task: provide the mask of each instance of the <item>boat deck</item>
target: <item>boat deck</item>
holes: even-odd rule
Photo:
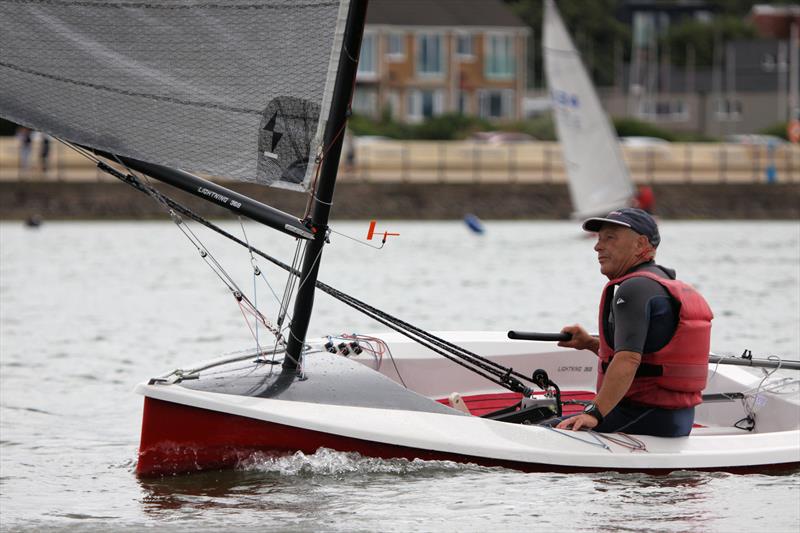
[[[522,395],[518,393],[508,392],[499,392],[486,394],[466,395],[462,397],[471,414],[475,416],[481,416],[511,406],[520,401]],[[575,401],[590,401],[594,398],[595,393],[591,391],[564,391],[562,394],[562,401],[572,400]],[[579,404],[569,404],[563,406],[563,414],[568,415],[575,414],[583,410],[583,405]],[[436,401],[445,405],[450,405],[449,398],[440,398]],[[542,396],[541,392],[533,396]]]

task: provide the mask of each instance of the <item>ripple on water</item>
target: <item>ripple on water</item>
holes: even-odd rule
[[[288,456],[277,456],[262,454],[253,454],[239,463],[238,468],[242,470],[276,474],[283,476],[337,476],[353,474],[395,474],[402,475],[424,473],[436,474],[444,472],[489,471],[493,469],[470,464],[466,465],[449,461],[430,461],[401,459],[381,459],[366,457],[354,452],[341,452],[321,447],[314,454],[306,454],[300,451]]]
[[[91,531],[165,529],[190,532],[231,530],[264,531],[506,531],[520,529],[579,531],[627,528],[632,531],[796,531],[799,521],[800,473],[783,478],[685,473],[668,476],[531,474],[444,462],[371,459],[329,450],[283,457],[255,456],[235,470],[143,481],[134,474],[141,419],[141,399],[130,392],[140,379],[253,344],[238,308],[194,253],[184,253],[175,224],[167,223],[50,223],[32,239],[23,229],[1,224],[0,304],[15,313],[0,313],[0,396],[14,407],[0,412],[0,505],[3,530]],[[397,223],[403,238],[361,262],[361,249],[335,242],[338,252],[326,255],[321,279],[408,321],[432,329],[503,329],[596,322],[596,298],[602,285],[590,243],[573,223],[491,222],[487,238],[465,245],[460,223]],[[745,347],[795,360],[798,356],[798,224],[690,223],[664,221],[663,262],[702,287],[715,311],[713,351],[740,355]],[[327,298],[318,298],[309,335],[358,330],[372,332],[382,328]],[[235,280],[248,288],[253,272],[246,253],[235,247],[218,250],[223,241],[208,239],[216,255],[226,266],[244,263]],[[262,232],[260,248],[281,250],[279,257],[291,259],[294,248],[281,236]],[[360,234],[365,223],[338,223],[342,230]],[[798,383],[764,383],[797,393]],[[270,297],[260,289],[259,303]]]

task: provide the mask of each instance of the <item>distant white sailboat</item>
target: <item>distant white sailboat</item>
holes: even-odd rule
[[[573,208],[573,217],[578,218],[604,214],[617,208],[629,206],[635,195],[635,189],[620,149],[616,133],[601,104],[585,68],[553,1],[546,0],[543,33],[544,64],[548,88],[552,99],[557,134],[561,145]]]

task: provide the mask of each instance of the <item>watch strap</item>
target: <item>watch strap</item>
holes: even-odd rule
[[[584,409],[583,413],[587,414],[593,417],[597,420],[599,424],[603,422],[604,418],[598,407],[594,402],[590,402]]]

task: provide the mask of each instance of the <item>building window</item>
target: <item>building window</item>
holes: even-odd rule
[[[424,77],[444,76],[443,38],[441,34],[417,34],[417,40],[416,69],[417,75]]]
[[[742,104],[740,100],[726,99],[718,99],[715,103],[714,109],[717,120],[722,121],[737,121],[741,119],[742,109]]]
[[[444,95],[442,90],[430,90],[412,89],[408,95],[408,118],[412,121],[419,121],[439,115],[443,112],[443,105]]]
[[[356,87],[353,97],[352,108],[355,113],[375,118],[377,117],[377,93],[375,89],[371,87]]]
[[[387,54],[388,58],[395,61],[405,59],[405,37],[403,33],[392,32],[387,35]]]
[[[472,34],[457,34],[456,39],[456,54],[463,58],[474,58],[474,42]]]
[[[479,91],[479,114],[482,118],[495,119],[512,118],[514,109],[514,91],[509,89],[504,90],[485,90]]]
[[[376,36],[371,33],[365,33],[363,36],[359,61],[358,65],[357,76],[363,79],[375,79],[377,76],[377,43]]]
[[[485,74],[487,78],[494,79],[504,79],[513,78],[515,70],[514,37],[510,35],[490,33],[486,35],[485,58]]]
[[[688,110],[684,101],[680,100],[664,100],[660,101],[644,101],[640,103],[639,110],[639,117],[645,119],[655,121],[684,121],[688,120]]]
[[[399,119],[401,115],[400,103],[401,101],[399,92],[395,90],[390,90],[387,95],[386,102],[383,112],[388,112],[389,116],[393,119]]]
[[[458,92],[457,99],[457,109],[458,113],[462,115],[466,115],[471,114],[471,109],[469,95],[470,94],[463,90]]]

